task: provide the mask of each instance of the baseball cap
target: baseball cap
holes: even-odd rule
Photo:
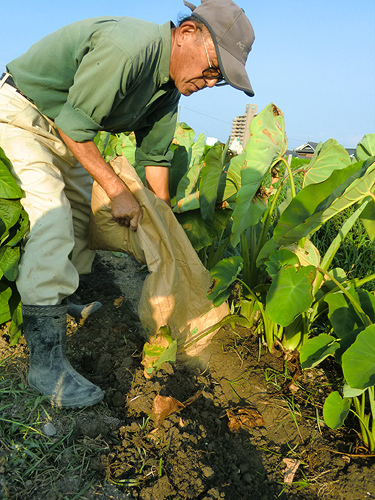
[[[252,26],[243,9],[241,8],[231,0],[201,0],[201,5],[197,7],[185,0],[184,4],[192,10],[192,15],[204,24],[211,34],[216,50],[220,69],[225,81],[235,88],[243,91],[250,97],[255,95],[245,68],[245,64],[255,38]]]

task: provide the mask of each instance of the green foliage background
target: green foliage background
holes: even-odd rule
[[[28,217],[21,204],[20,199],[24,195],[10,172],[11,168],[11,163],[0,147],[0,324],[10,321],[9,331],[12,344],[16,343],[20,335],[22,324],[22,317],[20,297],[15,284],[18,272],[18,265],[22,249],[22,238],[26,234],[28,227]]]

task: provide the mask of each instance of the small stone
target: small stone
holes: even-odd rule
[[[50,422],[47,423],[42,426],[42,431],[46,436],[51,437],[57,434],[57,431],[54,425]]]
[[[239,467],[241,474],[244,474],[249,471],[249,467],[248,464],[244,463],[241,463]]]
[[[112,402],[113,406],[117,407],[121,407],[125,406],[126,398],[120,391],[116,391],[112,397]]]
[[[129,425],[131,426],[127,426],[128,430],[133,433],[134,432],[138,432],[140,429],[139,425],[135,422],[133,422]]]
[[[218,499],[220,498],[220,493],[216,488],[212,488],[208,491],[207,495],[208,493],[209,498]]]
[[[169,375],[173,375],[174,371],[173,367],[170,363],[166,362],[164,362],[160,367],[161,370],[165,373]]]
[[[250,484],[252,483],[252,478],[251,476],[248,472],[243,475],[243,479],[245,483]]]
[[[207,447],[208,451],[210,452],[214,450],[214,444],[210,442]]]
[[[203,475],[207,478],[212,478],[214,475],[214,470],[210,467],[206,466],[202,468],[202,471]]]

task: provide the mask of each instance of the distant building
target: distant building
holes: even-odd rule
[[[246,111],[244,115],[240,115],[236,117],[233,121],[230,142],[230,144],[238,144],[239,141],[243,149],[244,148],[250,136],[250,124],[254,117],[256,116],[257,112],[258,105],[254,104],[246,104]]]
[[[318,144],[319,143],[313,142],[309,142],[306,144],[304,144],[298,147],[293,150],[296,154],[297,152],[298,157],[312,157]]]
[[[298,147],[293,150],[293,156],[296,156],[304,158],[304,157],[308,158],[312,157],[318,145],[318,143],[314,142],[309,142],[306,144],[304,144]],[[355,154],[356,150],[355,148],[345,148],[351,158],[353,159]]]
[[[211,146],[215,145],[218,141],[218,139],[213,137],[207,137],[206,140],[206,145]]]

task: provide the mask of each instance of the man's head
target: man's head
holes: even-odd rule
[[[173,33],[172,44],[170,74],[176,86],[180,93],[187,96],[204,88],[214,86],[219,81],[223,79],[218,65],[218,61],[214,44],[211,36],[207,29],[203,24],[192,18],[185,18],[180,24]]]
[[[245,67],[246,60],[254,39],[253,29],[243,10],[236,5],[232,0],[202,0],[202,4],[198,8],[184,0],[185,4],[192,10],[192,15],[182,21],[174,33],[171,56],[171,77],[179,91],[186,96],[208,86],[214,86],[222,80],[250,96],[254,95]]]

